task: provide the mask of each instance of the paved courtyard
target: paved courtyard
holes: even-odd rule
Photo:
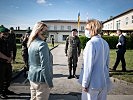
[[[60,44],[59,46],[51,51],[54,57],[54,64],[53,68],[54,74],[54,80],[53,78],[54,87],[51,91],[49,100],[81,100],[81,86],[82,85],[78,84],[77,79],[72,79],[68,80],[67,78],[68,74],[67,59],[64,52],[64,44]],[[123,82],[116,79],[114,83],[114,78],[111,78],[113,83],[114,88],[110,91],[108,95],[107,100],[133,100],[133,84],[128,84],[127,82]],[[19,95],[9,96],[9,100],[28,100],[30,99],[30,95],[29,84],[28,80],[25,80],[25,79],[22,74],[20,76],[15,79],[11,85],[10,89],[15,92]],[[83,60],[81,55],[79,58],[77,70],[77,75],[79,75],[81,66]]]

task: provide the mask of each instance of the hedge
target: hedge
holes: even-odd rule
[[[116,45],[118,42],[118,36],[102,36],[104,40],[106,40],[108,42],[110,49],[116,49]],[[126,46],[127,49],[133,49],[133,36],[126,36],[127,45]],[[80,36],[81,46],[83,50],[85,46],[87,41],[90,40],[88,38],[84,36]]]
[[[90,39],[84,36],[79,36],[81,44],[81,48],[84,49],[87,42],[87,41],[91,40]]]

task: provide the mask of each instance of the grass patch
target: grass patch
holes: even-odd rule
[[[121,65],[121,61],[117,68],[118,71],[114,72],[110,72],[110,75],[116,78],[121,79],[126,81],[131,82],[133,83],[133,50],[127,50],[126,54],[125,52],[126,67],[128,71],[129,72],[121,72],[121,68],[122,70]],[[24,66],[24,64],[21,53],[22,52],[21,48],[21,44],[17,44],[17,52],[16,61],[19,63],[15,64],[11,64],[13,65],[13,72],[17,72],[18,70]],[[110,50],[110,67],[111,69],[114,64],[116,59],[116,50]],[[52,47],[51,43],[48,43],[49,48],[51,49]],[[57,44],[58,43],[55,43],[55,47]]]
[[[133,83],[133,73],[132,75],[128,75],[124,74],[126,75],[114,75],[113,77],[117,78],[118,79],[122,80]]]
[[[117,68],[117,71],[110,72],[110,75],[116,78],[127,81],[128,82],[132,82],[133,84],[133,59],[132,61],[133,57],[133,50],[127,50],[125,54],[125,55],[126,64],[127,72],[121,72],[122,68],[121,61],[119,64]],[[116,50],[110,50],[110,67],[111,69],[114,64],[116,59]]]
[[[22,58],[22,49],[21,44],[17,44],[17,49],[16,62],[19,62],[15,64],[12,64],[13,68],[13,73],[15,73],[19,71],[20,69],[24,67],[24,62]],[[48,43],[49,48],[51,49],[52,47],[51,43]],[[59,44],[55,43],[55,46]]]
[[[133,50],[127,50],[125,54],[126,66],[127,70],[133,70]],[[111,48],[110,53],[110,67],[111,69],[114,64],[116,59],[117,53],[116,55],[116,50],[112,50]],[[121,64],[121,62],[120,62],[117,68],[117,70],[121,70],[122,69]]]
[[[53,48],[53,47],[52,43],[48,43],[48,45],[49,49]],[[54,46],[57,46],[58,44],[59,43],[54,43]]]
[[[24,64],[21,53],[22,53],[21,44],[17,44],[17,49],[16,62],[19,62],[15,64],[12,64],[13,68],[13,73],[16,72],[24,66]]]

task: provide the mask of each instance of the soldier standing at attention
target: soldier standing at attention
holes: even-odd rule
[[[80,57],[81,47],[80,40],[78,36],[77,35],[77,29],[73,29],[72,32],[72,34],[71,35],[67,37],[66,41],[65,50],[66,56],[68,56],[68,60],[69,74],[68,79],[75,78],[79,79],[78,78],[76,75],[76,70],[78,59],[79,55]],[[72,68],[73,70],[73,76],[72,73]]]

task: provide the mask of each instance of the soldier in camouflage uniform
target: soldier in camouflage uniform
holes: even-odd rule
[[[66,56],[68,56],[68,60],[69,74],[68,79],[75,78],[79,78],[74,74],[76,74],[76,70],[78,59],[78,58],[80,55],[81,49],[80,40],[78,36],[77,35],[77,29],[73,29],[72,31],[72,35],[67,37],[66,41],[65,50]],[[73,70],[73,76],[72,73],[72,68]]]
[[[25,66],[24,69],[24,77],[27,78],[27,71],[29,70],[28,61],[28,49],[27,44],[29,36],[31,32],[31,30],[27,30],[25,34],[23,34],[25,35],[21,37],[22,51],[22,55]]]

